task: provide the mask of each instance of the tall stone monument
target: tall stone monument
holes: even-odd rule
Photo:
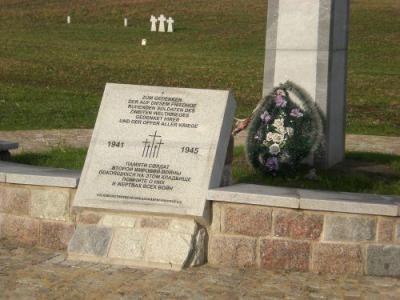
[[[324,167],[330,167],[344,159],[345,141],[346,74],[347,70],[348,27],[349,11],[349,0],[268,0],[268,8],[265,61],[263,95],[267,95],[274,87],[289,80],[303,87],[312,97],[318,105],[326,119],[325,128],[325,147],[323,161]]]

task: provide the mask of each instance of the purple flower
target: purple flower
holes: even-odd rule
[[[269,111],[264,111],[261,115],[260,117],[261,119],[264,123],[268,123],[272,118],[268,112]]]
[[[277,95],[275,99],[276,106],[279,107],[285,107],[287,103],[287,102],[284,97],[285,96],[279,95]]]
[[[303,116],[303,114],[299,108],[295,108],[291,110],[290,115],[290,116],[294,117],[299,118]]]
[[[279,166],[277,157],[270,157],[270,159],[269,157],[265,163],[265,165],[270,171],[274,171],[279,169]]]

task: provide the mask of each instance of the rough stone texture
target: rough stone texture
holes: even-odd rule
[[[167,229],[169,225],[170,220],[169,219],[161,218],[147,217],[143,217],[140,223],[140,226],[144,228],[152,228]]]
[[[347,274],[362,274],[363,270],[362,251],[360,245],[343,244],[323,243],[319,243],[314,245],[312,254],[313,260],[312,267],[312,271],[320,273]]]
[[[0,184],[0,212],[8,213],[16,215],[29,215],[30,209],[30,191],[25,188],[15,187],[1,186]]]
[[[102,217],[102,215],[94,212],[84,212],[77,215],[77,223],[80,224],[98,224]]]
[[[251,236],[267,236],[271,234],[272,214],[272,209],[264,207],[257,206],[235,205],[230,205],[228,206],[223,206],[222,217],[222,232],[236,234]]]
[[[212,236],[209,243],[208,258],[209,264],[213,265],[233,267],[246,267],[255,266],[256,262],[256,239],[254,238],[239,237],[223,236]]]
[[[47,219],[52,220],[61,220],[63,221],[68,220],[69,210],[69,191],[65,190],[40,190],[33,189],[31,192],[31,216],[39,218]]]
[[[367,249],[367,275],[386,276],[400,276],[400,246],[386,245],[369,245]]]
[[[325,218],[325,225],[324,240],[329,241],[370,241],[375,239],[376,229],[376,223],[375,218],[367,217],[340,216],[337,215],[327,215]]]
[[[323,226],[323,215],[313,214],[305,214],[301,212],[292,211],[284,210],[279,210],[273,212],[274,231],[274,235],[280,237],[289,237],[293,239],[303,239],[318,240],[322,232]]]
[[[10,239],[15,240],[22,244],[31,246],[36,245],[39,241],[39,221],[31,218],[10,215],[0,214],[0,237],[2,237]]]
[[[308,271],[309,267],[310,254],[310,243],[301,241],[279,240],[264,239],[260,241],[260,260],[261,258],[260,267],[275,270],[305,271]]]
[[[0,264],[1,268],[0,285],[0,299],[72,299],[76,300],[91,299],[211,299],[219,300],[236,299],[335,299],[398,300],[400,292],[400,279],[385,277],[329,275],[323,274],[319,275],[308,272],[292,272],[231,268],[217,268],[206,266],[187,269],[179,272],[140,268],[135,269],[94,263],[65,261],[65,254],[44,249],[30,248],[17,248],[15,244],[10,244],[0,241]]]
[[[98,256],[106,256],[107,252],[112,236],[112,231],[110,228],[102,227],[98,227],[95,225],[84,225],[80,224],[77,227],[68,247],[68,253],[74,253],[83,255]]]
[[[203,264],[207,261],[206,255],[207,251],[206,246],[207,248],[208,237],[207,230],[204,228],[200,228],[197,232],[197,233],[193,240],[194,240],[194,245],[193,245],[189,256],[185,263],[185,266],[199,266]]]
[[[400,223],[397,224],[396,234],[396,238],[399,243],[400,241]]]
[[[139,230],[131,228],[119,228],[114,231],[114,234],[109,253],[109,257],[116,258],[128,259],[133,260],[140,260],[144,258],[146,242],[148,235],[148,231],[143,230]]]
[[[222,204],[218,202],[212,202],[211,210],[212,215],[211,222],[211,226],[210,228],[212,232],[219,233],[221,232],[221,217],[223,204]]]
[[[111,227],[131,227],[131,228],[135,227],[137,221],[137,217],[118,215],[104,215],[99,223],[99,225]]]
[[[192,219],[182,219],[174,218],[170,220],[170,222],[168,230],[174,232],[182,233],[186,233],[193,234],[195,231],[196,233],[197,226],[196,222]]]
[[[395,225],[395,219],[387,218],[379,218],[378,223],[377,238],[378,242],[384,243],[387,242],[392,242],[394,237]]]
[[[63,250],[67,248],[68,244],[72,237],[75,229],[75,225],[66,223],[57,222],[53,222],[43,221],[40,225],[40,246],[51,249],[59,250]]]
[[[146,249],[147,259],[149,262],[160,263],[173,266],[180,268],[183,266],[187,266],[187,261],[193,246],[192,243],[192,234],[184,234],[166,231],[167,230],[152,230],[149,234]]]

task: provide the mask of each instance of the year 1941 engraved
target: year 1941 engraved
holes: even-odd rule
[[[108,141],[108,147],[111,148],[123,148],[124,146],[124,142],[118,141]]]
[[[185,146],[181,148],[181,152],[183,153],[187,153],[198,154],[199,152],[199,148],[197,147],[189,147]]]

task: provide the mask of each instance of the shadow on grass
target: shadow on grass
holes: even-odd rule
[[[233,177],[235,183],[247,183],[265,185],[310,189],[326,190],[350,192],[371,193],[392,195],[400,195],[400,156],[375,153],[370,153],[352,152],[346,153],[346,162],[340,166],[327,170],[316,170],[317,177],[310,179],[306,178],[309,172],[308,168],[301,169],[296,175],[291,177],[283,176],[266,176],[249,166],[245,157],[245,152],[243,147],[236,147],[234,152]]]

